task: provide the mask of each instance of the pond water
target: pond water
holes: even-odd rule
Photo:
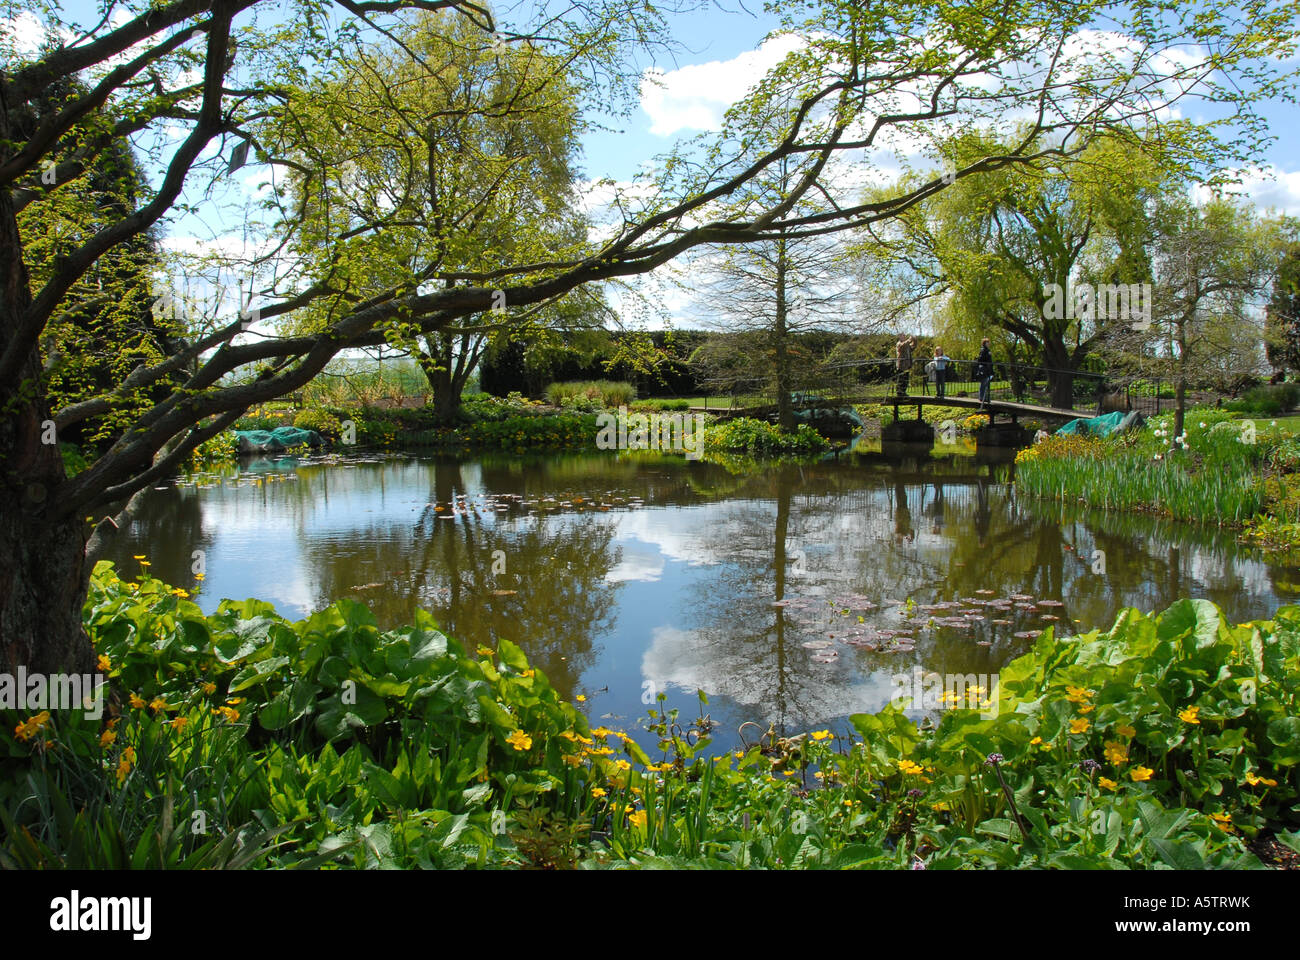
[[[642,453],[473,458],[291,458],[245,462],[237,475],[186,480],[150,491],[107,555],[128,579],[140,572],[133,555],[148,554],[152,575],[197,591],[196,602],[210,613],[224,597],[267,599],[288,617],[301,618],[343,596],[366,602],[384,628],[407,623],[421,606],[471,649],[502,635],[518,643],[564,697],[583,695],[591,721],[633,730],[658,690],[688,718],[698,714],[696,689],[707,692],[716,745],[733,746],[744,721],[791,732],[828,726],[843,732],[849,714],[882,708],[894,690],[892,678],[914,669],[987,675],[1031,647],[1033,630],[1106,628],[1122,608],[1160,609],[1182,596],[1210,598],[1235,622],[1265,617],[1300,594],[1300,573],[1236,543],[1230,532],[1127,515],[1109,515],[1017,497],[1004,459],[913,451],[846,455],[816,464],[733,471],[716,464]],[[197,585],[191,569],[193,550],[203,550],[207,577]]]

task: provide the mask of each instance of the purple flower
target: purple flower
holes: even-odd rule
[[[1092,759],[1084,759],[1079,765],[1084,772],[1090,774],[1094,773],[1099,770],[1101,765],[1096,761]]]
[[[911,868],[913,870],[925,870],[926,866],[924,862],[918,858],[913,861]]]
[[[920,798],[923,794],[923,790],[916,788],[912,788],[907,791],[907,796],[915,798]]]
[[[995,765],[1004,761],[1004,756],[1000,753],[991,753],[986,760],[986,765]]]

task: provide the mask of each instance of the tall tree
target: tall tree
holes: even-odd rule
[[[521,251],[487,267],[467,268],[459,254],[481,248],[470,216],[417,269],[395,274],[382,240],[401,220],[392,210],[358,208],[347,227],[298,209],[278,178],[334,121],[305,103],[298,93],[420,12],[454,11],[509,46],[542,50],[564,68],[554,82],[578,86],[582,104],[607,108],[619,91],[636,92],[642,70],[630,53],[662,38],[663,13],[643,0],[544,3],[501,23],[473,0],[303,0],[287,7],[269,0],[127,0],[83,23],[61,19],[59,7],[36,0],[15,0],[6,10],[34,16],[51,35],[74,38],[45,53],[23,51],[6,20],[0,81],[0,463],[0,667],[50,671],[93,664],[80,617],[87,584],[84,517],[120,503],[176,468],[198,444],[229,427],[246,408],[303,387],[340,351],[414,339],[491,310],[503,294],[509,311],[524,311],[588,284],[648,272],[696,246],[794,239],[884,222],[947,188],[938,177],[864,202],[831,176],[841,156],[858,158],[895,134],[957,124],[1006,126],[1007,118],[1033,116],[1032,128],[1010,148],[976,158],[956,172],[957,183],[1052,153],[1070,153],[1101,129],[1167,129],[1164,112],[1187,97],[1233,106],[1230,136],[1208,123],[1177,139],[1192,164],[1252,159],[1269,134],[1253,103],[1290,90],[1298,0],[1269,0],[1240,9],[1205,2],[1013,0],[900,0],[883,5],[837,0],[783,7],[783,25],[800,43],[729,115],[718,136],[665,157],[650,189],[614,197],[610,227],[591,248],[556,260]],[[268,204],[277,213],[269,244],[246,269],[258,279],[249,315],[220,318],[177,355],[137,366],[109,391],[56,409],[48,390],[41,344],[54,318],[69,309],[78,284],[110,253],[173,217],[211,209],[222,175],[249,157],[274,171],[268,195],[248,198],[247,215],[226,227],[237,238]],[[35,285],[23,255],[34,236],[17,218],[30,203],[79,181],[102,153],[128,140],[146,147],[152,182],[133,207],[79,238]],[[87,470],[68,478],[56,446],[41,442],[51,419],[59,430],[116,414],[174,374],[183,382],[139,412]],[[727,209],[727,198],[785,158],[798,169],[786,195]],[[88,85],[32,130],[20,122],[22,110],[41,92],[78,75]],[[1078,41],[1099,25],[1132,40],[1119,52]],[[269,333],[265,324],[302,313],[303,332]],[[803,214],[799,202],[821,192],[832,198],[823,213]],[[259,139],[264,119],[285,119],[281,141]],[[351,240],[374,239],[367,260],[353,257]],[[377,288],[358,281],[369,267],[389,278]],[[441,65],[402,51],[433,74]]]
[[[1127,326],[1129,318],[1093,309],[1075,310],[1074,296],[1083,284],[1142,284],[1150,281],[1145,207],[1168,174],[1154,156],[1129,135],[1098,138],[1077,156],[1047,158],[1030,167],[1007,168],[992,176],[965,181],[899,219],[896,236],[882,246],[870,241],[862,246],[869,267],[903,289],[901,300],[909,309],[925,298],[946,301],[936,315],[942,318],[946,335],[973,341],[1000,329],[1014,341],[1026,344],[1037,362],[1047,368],[1052,404],[1066,409],[1073,405],[1073,372],[1117,328]],[[944,145],[948,164],[955,168],[964,157],[997,151],[997,143],[984,134],[969,132]]]
[[[1266,309],[1266,350],[1269,363],[1278,371],[1300,371],[1300,242],[1291,245],[1283,260],[1272,288],[1272,294]]]
[[[1245,362],[1256,369],[1263,360],[1264,333],[1260,307],[1271,277],[1275,276],[1288,231],[1285,220],[1260,218],[1249,206],[1219,198],[1198,206],[1180,192],[1164,198],[1155,219],[1157,223],[1155,298],[1153,331],[1160,349],[1162,364],[1176,384],[1174,437],[1183,433],[1188,385],[1203,371],[1240,352],[1245,344]]]

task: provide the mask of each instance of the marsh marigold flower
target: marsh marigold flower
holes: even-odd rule
[[[102,672],[109,672],[111,669],[111,662],[106,655],[100,654],[97,659],[97,667]]]
[[[830,738],[833,736],[829,730],[814,731],[810,734],[813,740],[819,741]]]
[[[1262,784],[1268,787],[1273,787],[1277,786],[1277,781],[1272,779],[1261,777],[1252,772],[1246,774],[1245,780],[1247,784],[1253,786]]]
[[[1078,687],[1071,685],[1067,685],[1067,700],[1076,703],[1084,703],[1094,695],[1094,691]]]
[[[1107,761],[1113,765],[1119,765],[1128,761],[1128,746],[1116,741],[1106,741],[1104,751]]]
[[[117,739],[117,732],[111,729],[106,729],[101,734],[99,741],[100,748],[105,748],[112,744]]]
[[[146,706],[146,702],[136,693],[131,693],[129,699],[130,705],[134,708],[142,708]]]
[[[520,730],[516,730],[509,735],[506,739],[513,747],[517,751],[524,751],[530,749],[532,745],[532,738]]]
[[[1116,732],[1121,736],[1129,738],[1133,738],[1136,734],[1136,730],[1132,726],[1126,725],[1121,725],[1116,728]]]
[[[1119,784],[1115,781],[1105,777],[1100,777],[1098,780],[1099,785],[1104,788],[1112,791],[1116,789]]]
[[[919,774],[923,771],[921,766],[909,760],[899,760],[898,765],[899,771],[904,774],[909,775]]]
[[[1135,782],[1141,782],[1150,780],[1154,771],[1150,768],[1140,765],[1130,770],[1130,778]]]
[[[645,828],[647,817],[645,810],[637,810],[629,815],[629,822],[631,826],[638,828]]]
[[[1073,734],[1079,734],[1087,732],[1090,726],[1089,720],[1085,718],[1077,718],[1070,721],[1070,732]]]
[[[1197,706],[1191,706],[1179,711],[1178,715],[1180,719],[1189,724],[1199,724],[1200,722],[1197,716],[1199,709]]]
[[[593,798],[601,798],[606,796],[607,791],[603,788],[599,787],[595,787],[590,791]]]

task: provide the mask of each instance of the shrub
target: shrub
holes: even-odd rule
[[[730,451],[741,451],[757,456],[802,456],[819,454],[830,448],[829,442],[808,424],[800,424],[793,433],[784,433],[775,425],[758,419],[741,417],[710,425],[706,433],[705,447]]]
[[[293,426],[301,429],[314,430],[330,441],[338,441],[342,430],[342,426],[339,418],[333,414],[323,409],[315,408],[301,411],[294,419]]]
[[[629,383],[598,380],[552,383],[546,388],[546,397],[553,406],[564,407],[567,398],[584,397],[605,409],[629,405],[636,399],[636,387]]]

